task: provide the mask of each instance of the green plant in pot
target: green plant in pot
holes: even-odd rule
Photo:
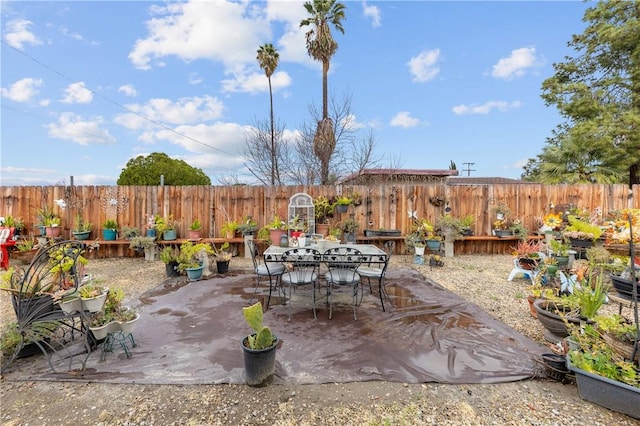
[[[217,269],[219,273],[224,273],[228,272],[229,264],[232,257],[232,253],[228,250],[230,246],[228,242],[224,242],[219,249],[214,246],[213,250],[216,263]]]
[[[181,273],[190,269],[202,269],[203,266],[201,258],[204,255],[210,255],[214,254],[212,246],[206,243],[195,243],[190,241],[186,241],[181,244],[179,253],[177,258],[178,262],[178,269]]]
[[[171,241],[177,239],[177,234],[176,229],[178,222],[173,219],[173,215],[171,214],[166,217],[157,216],[155,222],[156,232],[161,235],[163,240],[167,240]]]
[[[351,197],[344,195],[337,197],[334,204],[335,208],[338,213],[344,213],[348,211],[348,207],[353,204],[353,201]]]
[[[222,225],[221,230],[222,234],[227,238],[234,238],[235,234],[239,227],[239,223],[237,221],[233,220],[229,220]]]
[[[106,240],[116,240],[117,237],[117,233],[118,225],[117,221],[113,219],[107,219],[103,224],[103,239]]]
[[[340,222],[337,227],[342,233],[344,237],[344,243],[356,243],[356,233],[359,227],[359,223],[353,218],[349,218],[344,221]]]
[[[72,233],[76,239],[80,240],[84,240],[88,239],[93,226],[90,222],[85,222],[81,215],[77,215],[74,222],[74,227]]]
[[[167,277],[176,277],[180,275],[180,272],[178,268],[178,254],[176,250],[172,246],[166,245],[160,252],[160,259],[165,265],[165,271]]]
[[[242,222],[238,225],[238,229],[236,229],[244,235],[242,236],[246,236],[253,235],[258,229],[258,224],[252,217],[248,216],[244,218],[243,218]]]
[[[279,340],[271,331],[269,327],[263,324],[263,308],[261,302],[257,302],[256,304],[242,308],[244,318],[249,326],[254,332],[243,338],[241,345],[244,353],[245,373],[246,383],[251,386],[264,386],[270,382],[275,372],[275,366],[276,350]]]
[[[188,235],[189,239],[197,239],[201,238],[202,228],[202,227],[201,223],[199,219],[195,218],[191,223],[188,230]]]

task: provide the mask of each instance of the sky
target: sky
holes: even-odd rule
[[[216,185],[228,178],[251,184],[256,183],[244,165],[245,134],[252,125],[269,117],[269,83],[256,58],[257,47],[270,42],[278,49],[280,61],[272,80],[275,119],[284,124],[287,141],[292,141],[305,123],[313,123],[309,106],[322,106],[322,67],[308,56],[301,20],[308,16],[301,1],[216,1],[1,1],[1,137],[0,184],[4,186],[69,184],[71,177],[76,185],[113,185],[130,159],[160,151],[203,170]],[[546,106],[540,96],[542,82],[554,74],[553,64],[577,53],[567,45],[573,35],[585,31],[584,11],[594,4],[577,1],[345,1],[344,34],[332,30],[339,47],[332,60],[328,81],[332,99],[352,98],[350,124],[362,140],[372,134],[383,165],[412,169],[448,169],[452,160],[462,176],[519,178],[528,159],[542,152],[546,140],[562,119],[554,106]]]

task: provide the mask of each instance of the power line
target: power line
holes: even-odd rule
[[[147,121],[173,133],[209,148],[218,152],[232,156],[233,154],[212,146],[206,143],[200,141],[188,135],[181,133],[170,127],[162,123],[152,119],[132,110],[125,106],[85,86],[86,89],[96,96],[101,98],[106,101],[123,109],[128,112],[133,114]],[[68,81],[75,84],[79,82],[56,70],[32,56],[10,45],[4,40],[0,40],[0,42],[13,50]]]

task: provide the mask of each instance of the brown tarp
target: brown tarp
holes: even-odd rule
[[[387,312],[382,312],[377,295],[366,288],[363,302],[358,308],[358,319],[354,322],[350,296],[334,307],[333,318],[329,320],[325,300],[318,300],[318,318],[314,321],[309,293],[294,296],[292,320],[288,321],[288,308],[276,296],[263,320],[283,342],[278,350],[275,382],[304,384],[379,380],[396,382],[489,383],[520,380],[534,375],[538,365],[536,360],[545,348],[494,319],[477,306],[410,270],[392,270],[386,275],[391,302],[386,302]],[[118,346],[100,363],[100,350],[91,354],[85,374],[52,373],[41,356],[19,361],[5,377],[9,380],[79,380],[117,383],[184,384],[244,383],[241,339],[251,331],[244,321],[241,308],[248,305],[255,281],[253,274],[223,275],[183,285],[168,282],[140,299],[140,317],[134,334],[137,345],[128,359]],[[268,291],[262,287],[258,292],[260,301]]]

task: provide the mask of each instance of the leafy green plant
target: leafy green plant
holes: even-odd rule
[[[261,302],[258,302],[248,307],[242,307],[243,315],[247,323],[255,333],[247,336],[247,343],[250,349],[256,350],[265,349],[271,347],[276,340],[269,327],[263,324],[263,310]]]
[[[288,226],[286,222],[280,218],[280,216],[276,214],[273,218],[271,222],[265,225],[265,229],[266,228],[270,230],[287,230]]]
[[[349,218],[344,221],[340,222],[337,227],[344,233],[347,234],[355,233],[358,229],[359,228],[359,224],[355,219],[351,218]]]
[[[567,219],[569,223],[565,228],[563,233],[563,237],[568,238],[573,238],[587,240],[596,240],[602,235],[603,231],[600,226],[594,225],[573,215],[569,215]]]
[[[199,258],[200,252],[203,251],[208,255],[214,254],[212,246],[207,243],[194,243],[190,241],[186,241],[181,244],[179,253],[177,258],[178,262],[178,270],[182,272],[188,268],[196,268],[201,266]]]
[[[603,274],[597,274],[595,277],[595,282],[590,285],[586,285],[579,288],[574,289],[573,295],[577,300],[580,316],[589,319],[594,317],[605,302],[606,300],[606,292],[607,288],[603,282]],[[590,281],[594,281],[593,277]]]
[[[550,242],[550,247],[554,255],[561,256],[568,256],[568,253],[570,249],[570,245],[562,241],[563,240],[552,239]]]
[[[103,229],[111,229],[115,230],[118,229],[118,225],[116,220],[112,219],[107,219],[103,224]]]
[[[131,239],[129,244],[129,248],[133,249],[146,250],[155,246],[156,246],[155,237],[137,236]]]
[[[216,261],[224,262],[229,261],[230,261],[232,257],[232,253],[229,250],[229,246],[230,248],[229,242],[224,242],[219,249],[214,246],[213,251]]]
[[[84,221],[81,215],[77,215],[75,218],[74,228],[73,231],[76,232],[87,232],[92,230],[93,226],[90,222],[88,222]]]
[[[335,203],[337,205],[348,205],[346,206],[353,204],[353,200],[351,197],[344,195],[343,195],[336,198]]]
[[[250,217],[245,217],[242,221],[238,226],[238,231],[242,233],[244,235],[249,235],[254,233],[258,228],[257,222]]]
[[[328,223],[329,218],[333,217],[333,213],[335,206],[329,200],[326,196],[321,195],[313,199],[314,207],[314,212],[316,223],[320,224],[324,224]]]
[[[200,231],[202,228],[200,220],[196,218],[196,219],[193,220],[189,226],[189,230],[194,231]]]
[[[160,260],[166,264],[167,264],[173,261],[177,261],[177,255],[176,251],[173,247],[166,245],[160,252]]]
[[[132,240],[133,238],[141,236],[141,232],[139,228],[135,227],[130,227],[127,226],[123,227],[122,232],[124,239],[128,240]]]
[[[222,234],[233,235],[238,230],[239,224],[237,221],[233,220],[229,220],[222,225],[221,230]]]
[[[100,296],[107,288],[100,286],[92,284],[88,284],[81,287],[78,292],[79,296],[84,299],[89,299]]]
[[[155,226],[158,234],[162,235],[165,231],[174,230],[176,229],[178,222],[173,219],[173,215],[171,214],[166,217],[156,216],[155,221]]]

